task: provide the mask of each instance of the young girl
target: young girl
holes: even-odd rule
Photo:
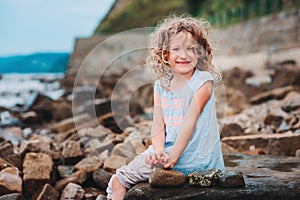
[[[209,24],[205,21],[187,17],[172,17],[165,20],[158,26],[152,35],[152,45],[151,53],[146,62],[153,67],[154,71],[158,78],[154,85],[154,109],[153,122],[151,132],[152,145],[143,153],[137,156],[129,164],[118,169],[111,179],[107,188],[108,198],[114,200],[123,198],[129,188],[139,182],[148,180],[150,174],[154,165],[158,164],[166,168],[171,168],[182,172],[186,175],[190,172],[218,168],[224,172],[224,164],[221,150],[219,130],[217,122],[213,90],[214,80],[220,80],[220,73],[212,63],[212,50],[208,41],[207,34],[207,29]]]

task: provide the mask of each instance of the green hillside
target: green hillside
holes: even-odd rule
[[[119,32],[134,28],[150,26],[155,26],[157,22],[167,15],[174,13],[180,14],[189,12],[187,4],[185,0],[131,0],[120,10],[118,12],[110,13],[102,22],[96,29],[95,34],[100,33]]]
[[[205,17],[214,25],[219,25],[224,26],[254,18],[274,13],[288,8],[299,7],[299,0],[289,0],[285,1],[281,0],[127,0],[119,10],[112,10],[108,15],[98,26],[95,31],[96,34],[120,32],[134,28],[155,26],[158,22],[166,16],[173,14],[179,15],[185,13],[190,14],[196,17]]]

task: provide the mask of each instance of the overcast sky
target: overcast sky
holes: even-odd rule
[[[115,0],[0,0],[0,56],[27,54],[39,52],[71,52],[73,47],[75,38],[78,37],[87,37],[92,35],[99,22],[106,14]]]

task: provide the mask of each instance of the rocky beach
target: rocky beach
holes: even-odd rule
[[[120,91],[116,93],[115,88],[124,76],[134,77],[128,67],[142,64],[145,60],[135,60],[134,54],[128,54],[113,63],[110,69],[114,69],[99,79],[96,85],[92,86],[90,77],[79,76],[79,70],[83,69],[95,76],[95,70],[100,69],[105,60],[101,55],[95,60],[84,59],[93,57],[90,52],[98,53],[97,49],[92,50],[103,38],[93,38],[94,44],[88,38],[85,45],[75,45],[74,51],[70,58],[66,74],[52,77],[33,76],[29,78],[2,76],[0,80],[1,85],[0,130],[0,200],[20,200],[29,199],[36,200],[57,199],[96,200],[105,199],[105,189],[110,178],[116,169],[131,161],[135,155],[142,153],[151,143],[150,135],[153,98],[153,84],[149,83],[137,88],[134,87],[137,82],[128,82],[124,85],[119,85]],[[298,49],[289,46],[288,51],[294,51],[292,58],[288,57],[278,60],[274,59],[276,52],[272,60],[254,60],[250,63],[244,62],[254,67],[232,64],[223,71],[223,82],[215,87],[217,110],[221,132],[222,149],[225,162],[226,171],[241,171],[244,179],[245,186],[236,188],[225,185],[219,185],[206,188],[187,186],[154,188],[147,183],[139,183],[127,192],[126,199],[300,199],[300,66],[297,53]],[[122,105],[128,106],[129,113],[123,115]],[[11,84],[16,84],[19,90],[10,89]],[[112,46],[106,45],[104,49],[113,51]],[[122,44],[118,43],[114,48],[123,49]],[[151,76],[142,70],[143,78]],[[240,58],[251,53],[245,50]],[[87,96],[94,97],[89,101],[85,101]],[[94,66],[90,71],[85,66]],[[288,15],[298,17],[300,13],[297,9],[297,15]],[[129,92],[130,99],[125,98]],[[138,41],[138,36],[132,36]],[[125,65],[120,66],[125,59]],[[259,52],[266,52],[260,48]],[[269,22],[266,18],[263,23]]]

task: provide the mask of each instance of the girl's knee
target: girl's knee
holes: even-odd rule
[[[112,179],[112,188],[125,188],[121,183],[118,178],[117,176],[113,176]]]

